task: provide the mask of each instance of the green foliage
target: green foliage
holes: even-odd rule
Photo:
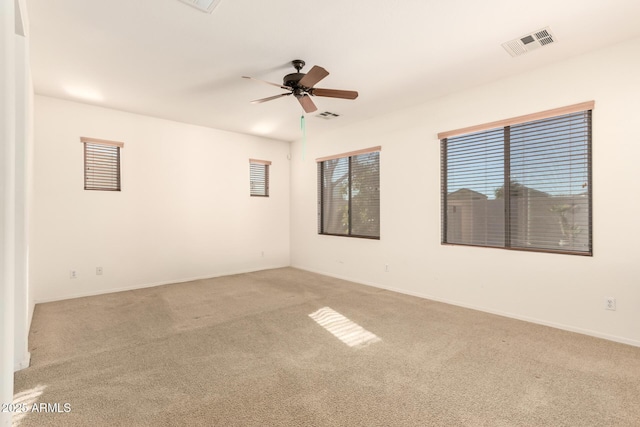
[[[557,204],[559,205],[554,205],[549,208],[550,212],[555,213],[558,217],[559,222],[561,229],[563,237],[572,240],[578,235],[582,232],[582,227],[574,224],[570,217],[572,217],[578,208],[577,204]]]
[[[333,232],[348,234],[351,225],[352,230],[356,228],[355,234],[359,233],[362,228],[369,230],[379,230],[379,203],[371,203],[379,199],[379,169],[378,152],[351,157],[351,172],[350,179],[351,189],[349,193],[349,178],[348,167],[345,172],[344,164],[338,167],[339,160],[326,161],[324,189],[332,196],[336,217],[330,208],[327,213],[332,216],[326,219]],[[349,199],[350,201],[351,213],[349,209]]]
[[[520,196],[522,191],[524,188],[524,186],[516,181],[511,181],[510,184],[510,190],[511,188],[510,194],[514,196]],[[494,190],[494,195],[496,199],[500,199],[504,198],[505,185],[504,187],[504,185]]]

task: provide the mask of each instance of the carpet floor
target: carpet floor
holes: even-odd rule
[[[16,401],[30,409],[13,417],[16,426],[552,426],[640,426],[640,348],[621,344],[344,281],[292,268],[284,268],[36,305],[30,333],[31,366],[15,374]]]

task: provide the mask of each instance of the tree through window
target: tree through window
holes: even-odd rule
[[[318,233],[322,234],[370,238],[380,238],[380,198],[379,191],[380,175],[379,158],[380,146],[375,148],[318,159]]]

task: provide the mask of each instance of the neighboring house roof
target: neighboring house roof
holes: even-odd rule
[[[545,192],[534,189],[526,186],[520,185],[515,189],[516,195],[519,195],[525,192],[526,192],[529,197],[549,197],[550,195],[551,194]],[[513,191],[511,194],[513,195]]]
[[[448,200],[484,200],[488,199],[488,196],[482,193],[467,188],[463,188],[456,191],[449,193],[447,197]],[[550,197],[550,194],[545,192],[534,189],[526,186],[519,185],[514,189],[512,191],[512,195],[523,195],[525,192],[528,197]],[[499,195],[498,198],[502,198]]]
[[[462,188],[447,195],[447,200],[485,200],[489,197],[484,194],[466,188]]]

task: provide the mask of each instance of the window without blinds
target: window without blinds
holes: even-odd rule
[[[86,138],[80,138],[84,145],[84,168],[85,172],[84,189],[89,190],[116,191],[121,191],[120,164],[120,150],[123,144],[109,141],[102,141]]]
[[[591,132],[591,110],[585,110],[443,139],[441,143],[442,181],[442,243],[457,244],[588,255],[592,255]]]
[[[271,162],[267,161],[250,159],[250,196],[256,196],[269,197],[269,167]]]
[[[318,160],[318,233],[322,234],[380,239],[380,178],[379,155],[380,146],[373,149],[356,152],[352,155],[346,154]]]

